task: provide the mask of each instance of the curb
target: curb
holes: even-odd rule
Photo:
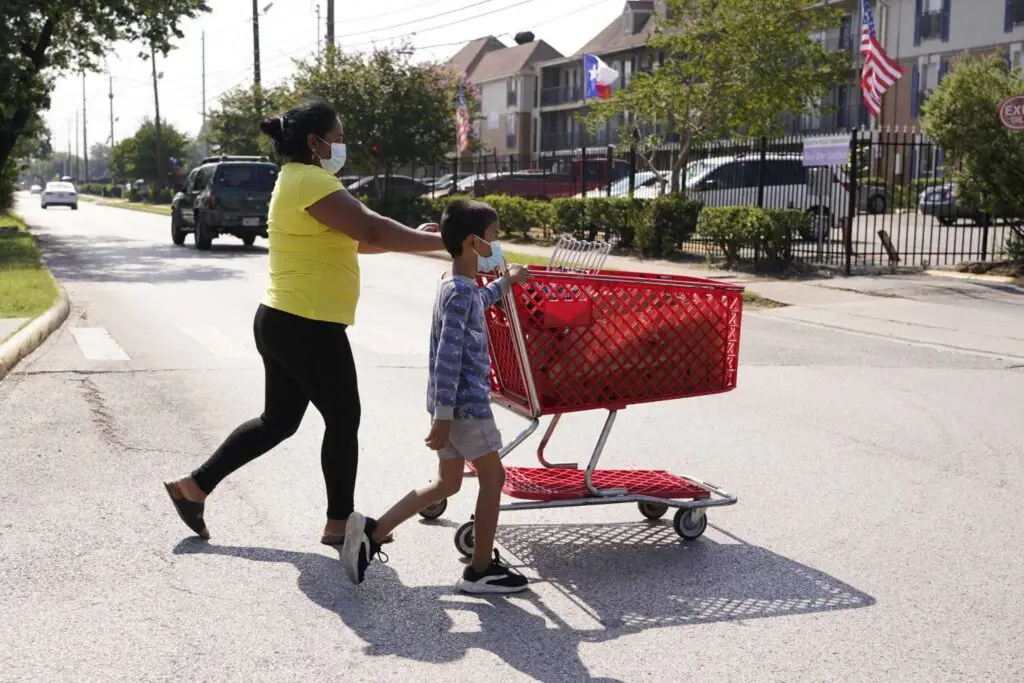
[[[70,312],[70,301],[61,283],[54,278],[58,289],[58,301],[46,311],[32,320],[4,342],[0,344],[0,380],[4,379],[14,368],[18,362],[33,352],[55,331],[60,327],[67,318]]]
[[[972,280],[1005,284],[1024,284],[1024,278],[1016,278],[1008,276],[989,275],[983,274],[965,273],[957,271],[929,270],[925,270],[921,273],[928,276],[952,279]]]

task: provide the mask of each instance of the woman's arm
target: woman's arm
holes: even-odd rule
[[[307,208],[309,214],[328,227],[343,233],[360,243],[361,247],[377,250],[377,252],[365,251],[361,253],[378,253],[382,251],[403,252],[417,252],[440,251],[445,249],[439,234],[411,229],[392,219],[382,216],[371,210],[344,189],[330,194]]]

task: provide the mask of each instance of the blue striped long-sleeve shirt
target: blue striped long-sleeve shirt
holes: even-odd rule
[[[496,303],[511,286],[506,276],[482,288],[472,279],[457,275],[446,275],[438,285],[431,331],[427,401],[427,408],[436,420],[492,418],[489,396],[489,361],[487,335],[485,330],[484,309]]]

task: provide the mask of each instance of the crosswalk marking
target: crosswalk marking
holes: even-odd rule
[[[126,361],[130,360],[128,355],[111,336],[105,328],[97,327],[75,327],[70,330],[83,356],[88,360],[101,360]]]
[[[219,358],[226,359],[250,359],[257,358],[258,354],[255,349],[237,342],[221,329],[214,327],[202,327],[184,326],[179,329],[209,351],[211,353]]]

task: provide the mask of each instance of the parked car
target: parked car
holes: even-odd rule
[[[376,199],[382,196],[397,198],[417,197],[429,192],[430,188],[423,183],[408,176],[400,175],[394,175],[389,177],[366,176],[347,186],[347,190],[354,195],[370,199]]]
[[[69,206],[74,210],[78,210],[78,194],[75,187],[72,183],[60,181],[52,181],[47,183],[45,187],[40,194],[40,205],[42,209],[58,205]]]
[[[815,176],[804,164],[800,153],[774,153],[766,155],[763,164],[759,153],[710,157],[690,163],[686,171],[685,184],[690,198],[700,201],[706,206],[758,206],[759,185],[763,182],[763,208],[790,208],[806,212],[814,218],[810,232],[799,236],[805,239],[829,239],[831,230],[838,224],[837,219],[848,211],[850,196],[849,181],[843,173],[835,169],[822,169],[827,182],[827,187],[815,188],[810,185]]]
[[[429,185],[431,189],[435,191],[442,190],[450,190],[455,174],[449,173],[433,180]],[[457,179],[459,182],[472,174],[463,172],[458,174]]]
[[[994,218],[969,209],[958,204],[957,188],[955,183],[946,183],[925,189],[919,194],[918,205],[918,212],[927,216],[934,216],[939,223],[944,226],[952,226],[963,219],[973,225],[983,226],[992,224]],[[1018,225],[1024,219],[1024,212],[1019,212],[1015,215],[997,217],[995,221],[1008,221]]]
[[[41,194],[42,190],[42,187],[38,184],[32,184],[29,190],[31,195],[32,194]]]
[[[517,196],[532,199],[543,199],[569,197],[596,189],[606,188],[611,183],[629,175],[629,164],[621,160],[613,160],[611,164],[604,157],[585,160],[579,159],[559,159],[548,169],[525,169],[481,178],[475,185],[474,192],[478,195],[497,194]]]
[[[205,158],[188,176],[183,190],[172,198],[171,235],[174,244],[182,246],[188,233],[194,234],[196,249],[210,250],[213,239],[224,234],[230,234],[241,239],[246,246],[252,246],[257,236],[266,238],[269,200],[278,175],[278,167],[266,157],[243,157],[222,156]]]
[[[639,199],[652,199],[667,193],[670,187],[671,171],[642,171],[635,174],[633,197]],[[629,197],[629,177],[627,176],[612,183],[610,191],[603,188],[592,189],[587,191],[586,198],[617,197]],[[573,198],[583,198],[583,193],[577,193]]]

